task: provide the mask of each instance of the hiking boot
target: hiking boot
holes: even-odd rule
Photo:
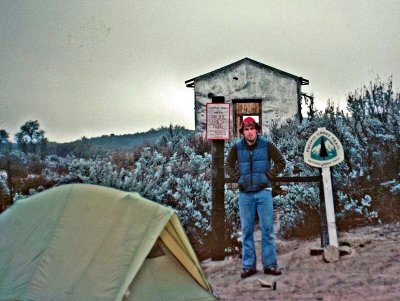
[[[257,273],[257,270],[255,269],[243,269],[241,273],[241,278],[246,278],[253,275]]]
[[[282,274],[280,273],[282,273],[280,269],[276,267],[269,268],[265,267],[264,270],[264,274],[272,275],[277,276]]]

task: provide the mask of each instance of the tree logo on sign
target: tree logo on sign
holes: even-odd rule
[[[337,157],[337,151],[335,145],[325,136],[320,136],[315,142],[312,147],[311,150],[311,158],[317,160],[329,160],[334,158]]]

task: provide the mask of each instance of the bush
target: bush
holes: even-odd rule
[[[287,194],[275,197],[275,207],[279,214],[279,232],[278,234],[286,238],[291,238],[295,237],[300,238],[309,238],[320,234],[321,228],[320,203],[319,187],[317,185],[303,184],[287,185]]]

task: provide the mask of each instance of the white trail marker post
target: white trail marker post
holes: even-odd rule
[[[344,154],[342,145],[338,138],[332,133],[324,128],[319,128],[316,132],[311,135],[306,144],[304,151],[304,159],[306,163],[312,166],[317,167],[322,169],[322,178],[325,202],[326,214],[329,240],[329,244],[337,248],[338,248],[338,244],[336,226],[333,196],[330,168],[331,167],[341,162],[344,158]]]
[[[322,178],[324,190],[325,204],[327,223],[328,230],[329,244],[333,246],[338,247],[337,232],[336,227],[335,214],[333,198],[333,193],[331,179],[330,167],[322,167]]]

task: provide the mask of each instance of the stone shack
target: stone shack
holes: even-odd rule
[[[185,81],[186,87],[194,88],[195,114],[195,126],[196,132],[201,133],[205,132],[206,122],[206,104],[212,101],[212,96],[223,96],[225,99],[225,103],[231,103],[231,118],[230,123],[231,133],[231,137],[235,137],[239,136],[238,129],[242,120],[250,115],[257,120],[261,126],[262,132],[267,133],[273,125],[280,125],[285,121],[291,118],[301,120],[301,106],[302,98],[301,85],[309,85],[309,81],[299,76],[294,75],[253,60],[249,58],[243,59],[221,68]]]

